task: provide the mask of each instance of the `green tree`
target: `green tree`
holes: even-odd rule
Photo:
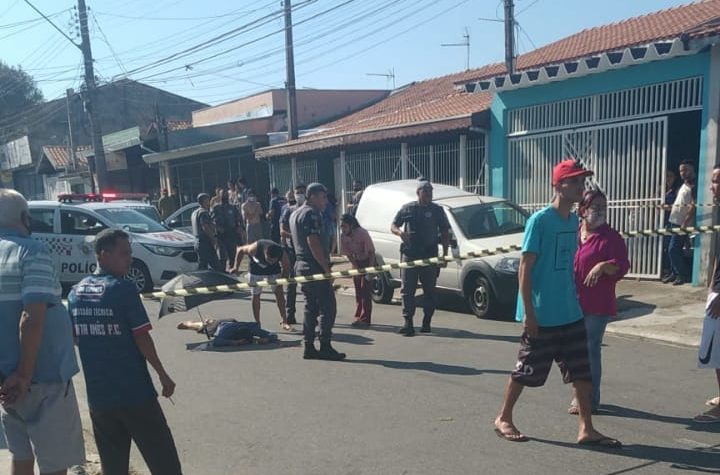
[[[38,88],[33,78],[26,72],[19,67],[12,67],[1,61],[0,62],[0,125],[8,125],[8,122],[14,123],[15,126],[22,125],[22,115],[18,115],[33,106],[43,102],[44,100],[42,93]]]

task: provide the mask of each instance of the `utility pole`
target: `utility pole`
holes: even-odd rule
[[[295,80],[294,61],[293,40],[292,29],[291,0],[284,0],[285,24],[285,35],[286,67],[287,75],[286,82],[287,104],[287,114],[288,140],[292,140],[298,137],[297,109],[296,98],[296,89]]]
[[[515,29],[514,8],[513,0],[504,0],[504,8],[505,16],[504,14],[505,28],[505,59],[506,69],[508,74],[515,74],[515,42],[514,33]]]
[[[85,0],[78,0],[78,10],[82,43],[80,47],[83,55],[85,72],[85,84],[86,88],[84,100],[84,106],[89,118],[92,132],[92,143],[94,151],[94,156],[95,168],[97,176],[97,187],[99,192],[104,191],[108,185],[108,181],[104,147],[102,140],[102,130],[99,115],[96,107],[97,103],[96,88],[93,60],[89,35],[87,10]]]
[[[72,96],[75,94],[72,88],[68,88],[66,91],[66,105],[67,109],[68,131],[68,149],[70,161],[72,165],[73,171],[77,171],[77,167],[72,126],[71,103]]]

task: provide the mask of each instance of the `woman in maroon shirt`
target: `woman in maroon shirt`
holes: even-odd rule
[[[341,218],[341,253],[346,255],[355,269],[375,265],[375,249],[371,238],[368,232],[360,226],[356,218],[350,214],[343,214]],[[352,326],[366,328],[371,324],[372,303],[371,288],[371,282],[366,275],[353,276],[356,298],[356,310]]]
[[[597,411],[600,401],[601,361],[601,346],[604,333],[609,320],[617,315],[615,288],[617,283],[628,271],[630,266],[626,245],[621,235],[607,224],[607,199],[603,192],[597,189],[586,191],[578,208],[578,213],[581,218],[578,247],[574,263],[575,282],[579,301],[584,314],[593,387],[592,392],[592,411]],[[578,410],[574,402],[568,411],[572,414],[577,414]]]

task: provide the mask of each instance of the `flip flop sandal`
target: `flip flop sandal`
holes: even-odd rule
[[[710,399],[704,404],[707,406],[713,407],[718,406],[720,405],[720,397],[717,397]]]
[[[619,440],[608,437],[603,437],[599,439],[578,441],[578,445],[585,446],[601,448],[610,448],[614,449],[621,448],[622,444]]]
[[[285,331],[290,332],[294,332],[294,328],[289,324],[281,324],[281,328]]]
[[[579,415],[579,408],[576,406],[570,406],[567,411],[569,415]]]
[[[498,437],[511,442],[526,442],[530,439],[524,435],[522,435],[519,431],[515,433],[521,436],[519,437],[513,437],[514,433],[504,433],[499,429],[495,427],[494,431]]]
[[[708,424],[713,423],[720,423],[720,415],[714,414],[707,412],[705,412],[694,417],[692,422]]]

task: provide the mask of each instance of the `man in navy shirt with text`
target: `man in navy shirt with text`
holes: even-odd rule
[[[175,386],[159,359],[149,332],[152,326],[133,283],[123,279],[132,264],[132,253],[128,234],[118,229],[107,229],[97,235],[95,246],[99,269],[95,274],[85,278],[73,288],[68,298],[68,306],[73,319],[85,378],[93,429],[104,475],[127,475],[131,440],[135,442],[152,474],[181,475],[181,468],[173,438],[159,403],[147,366],[148,361],[159,376],[163,396],[169,397],[173,394]]]

